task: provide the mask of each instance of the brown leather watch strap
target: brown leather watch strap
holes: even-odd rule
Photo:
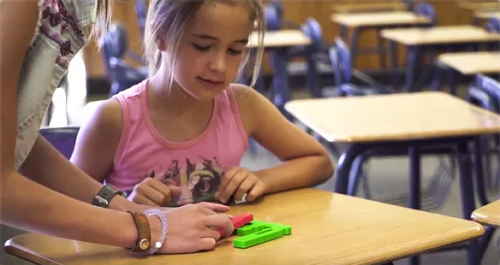
[[[134,220],[137,230],[137,234],[138,236],[136,241],[134,245],[131,249],[132,251],[137,252],[146,252],[150,249],[151,241],[151,232],[149,224],[149,222],[146,215],[142,213],[136,212],[126,211],[131,214]]]

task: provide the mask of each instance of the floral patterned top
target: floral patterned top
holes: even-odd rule
[[[17,90],[18,100],[17,119],[18,123],[16,144],[15,165],[17,171],[28,155],[36,140],[44,116],[51,101],[55,90],[68,69],[69,63],[75,55],[87,42],[89,29],[95,24],[97,0],[39,0],[39,11],[38,26],[24,60]]]

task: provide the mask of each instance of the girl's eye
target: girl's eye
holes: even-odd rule
[[[208,51],[210,48],[210,46],[203,46],[193,43],[194,48],[200,51]]]
[[[232,55],[238,55],[242,53],[244,51],[240,50],[229,49],[228,52]]]

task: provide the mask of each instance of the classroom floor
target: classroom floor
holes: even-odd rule
[[[383,200],[389,197],[395,197],[394,191],[400,191],[403,193],[408,190],[408,158],[402,158],[380,159],[372,159],[367,165],[366,171],[368,175],[372,195],[375,200]],[[421,259],[421,265],[431,264],[434,265],[466,265],[466,252],[462,251],[441,252],[423,255]],[[456,177],[451,180],[451,188],[449,194],[445,199],[442,206],[429,210],[433,212],[451,216],[461,217],[460,200],[460,196],[458,186],[458,180]],[[242,166],[255,170],[275,165],[279,162],[268,152],[258,147],[257,154],[248,154],[243,158]],[[426,155],[422,162],[422,171],[423,187],[426,187],[439,164],[440,158]],[[500,245],[497,243],[499,239],[499,233],[496,233],[483,260],[482,265],[500,265]],[[20,260],[6,254],[2,251],[0,264],[5,265],[23,265],[32,264]],[[5,240],[21,232],[11,228],[3,227],[0,231],[3,245]],[[329,181],[324,184],[317,187],[331,192],[333,188],[333,181]],[[407,260],[396,261],[394,265],[405,265],[410,263]],[[498,198],[500,193],[492,190],[490,199]],[[304,97],[304,93],[294,93],[294,98],[299,98]],[[337,160],[332,156],[335,162]]]

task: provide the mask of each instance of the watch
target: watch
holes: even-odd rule
[[[96,206],[102,207],[105,208],[109,208],[109,204],[112,198],[117,194],[122,196],[125,198],[127,197],[126,193],[122,191],[110,184],[105,184],[98,193],[94,196],[92,204]]]

